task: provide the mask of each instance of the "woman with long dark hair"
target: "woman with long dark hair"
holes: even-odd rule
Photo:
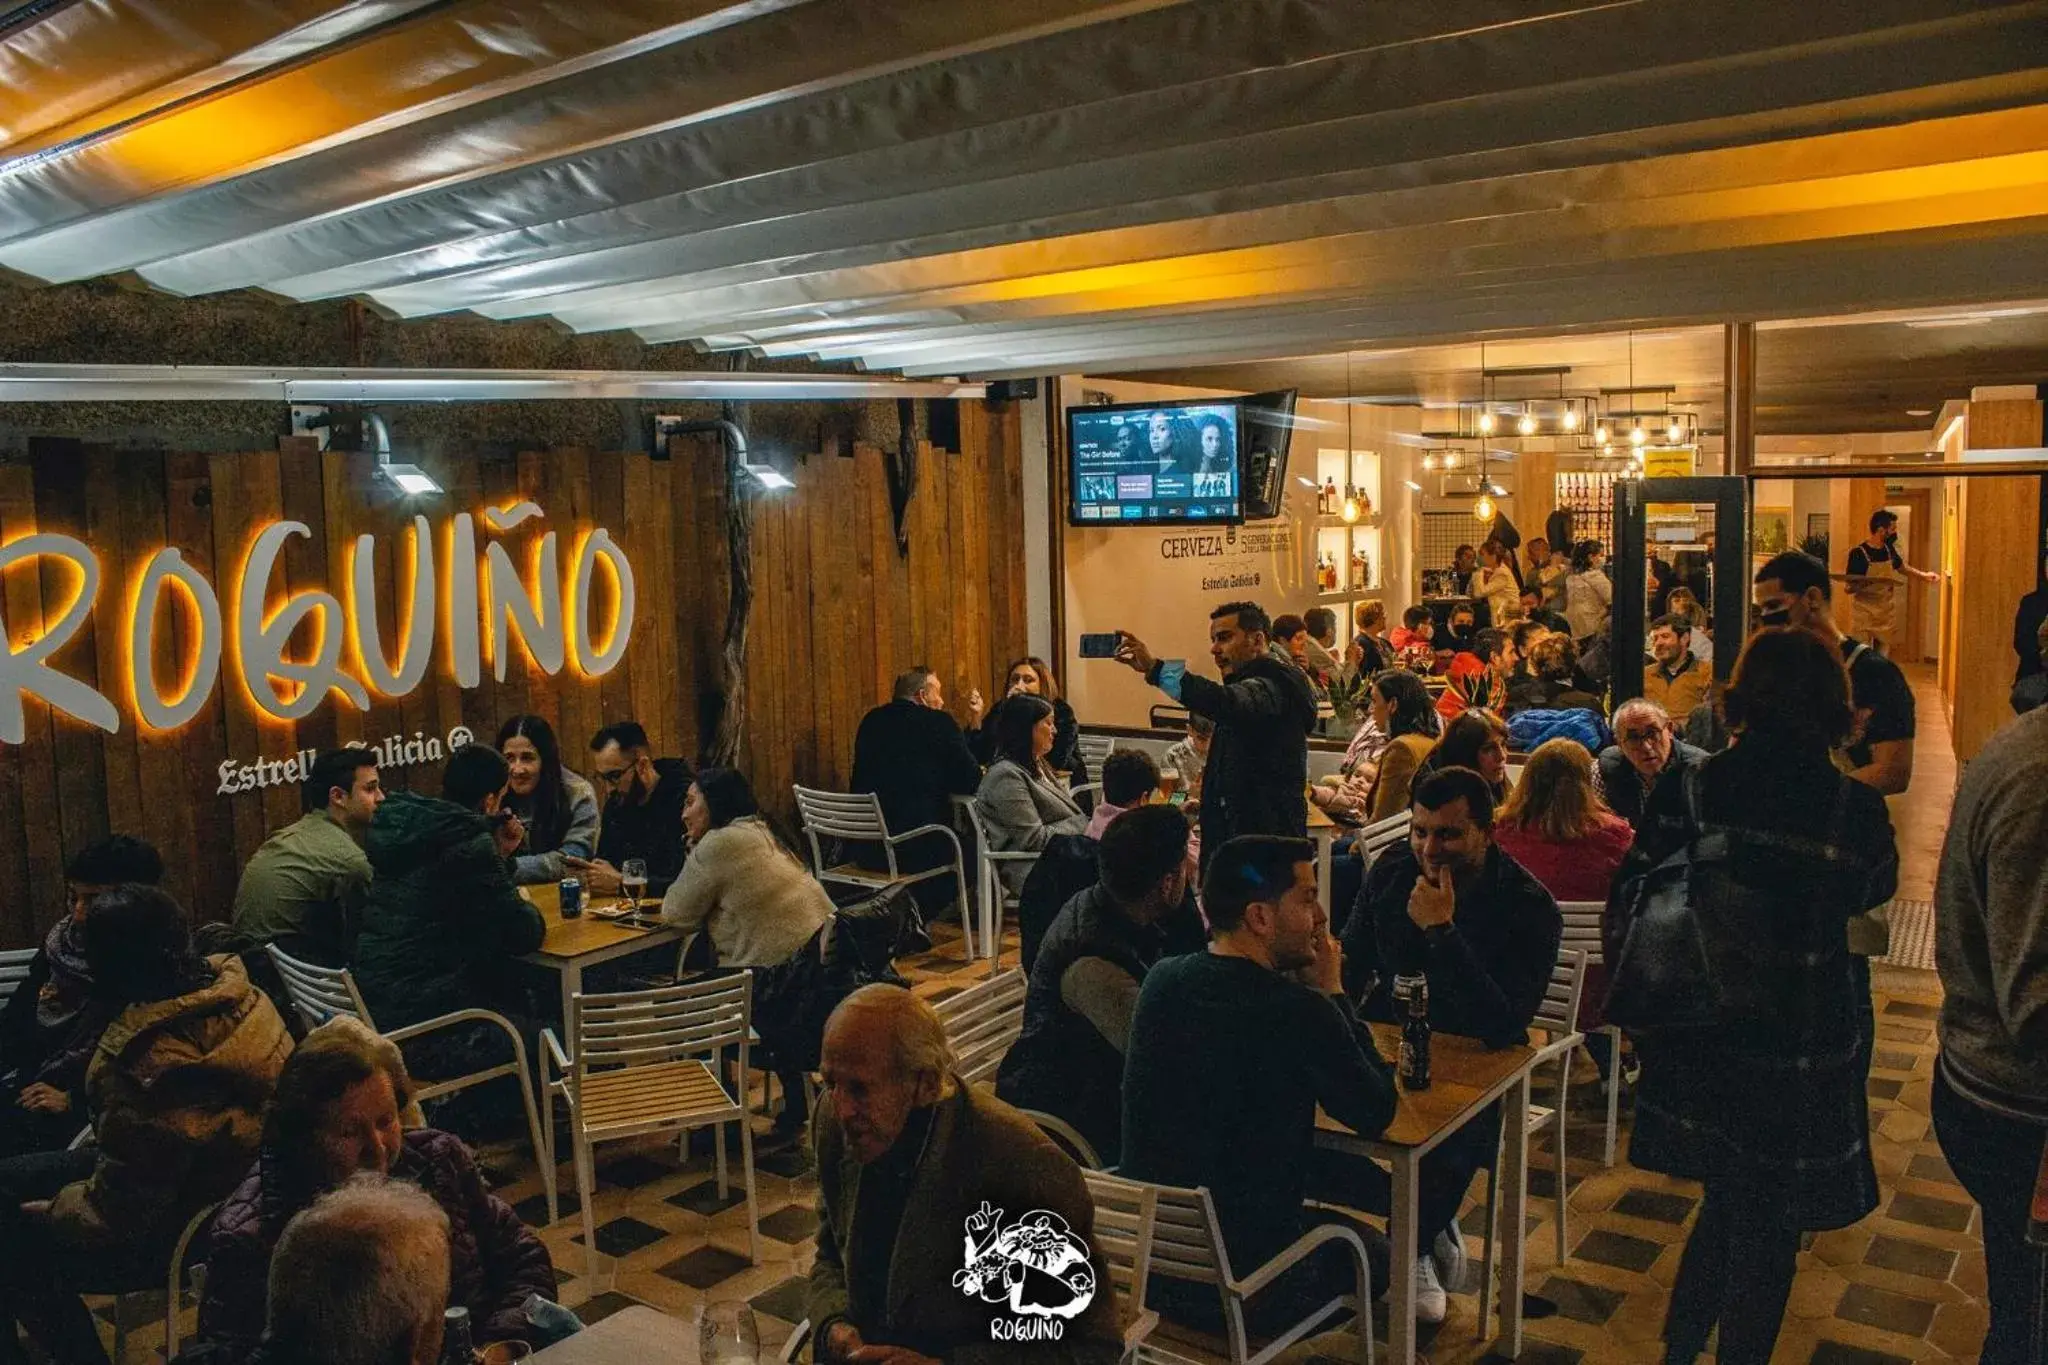
[[[1057,779],[1047,759],[1054,741],[1055,723],[1053,706],[1041,697],[1022,693],[1007,700],[995,718],[997,761],[988,769],[974,800],[993,852],[1039,852],[1055,834],[1083,834],[1089,819]],[[1014,892],[1020,889],[1029,869],[1019,861],[999,864],[1004,883]]]
[[[593,787],[581,777],[562,766],[558,742],[551,725],[538,715],[524,714],[507,719],[498,733],[496,746],[511,768],[504,808],[514,811],[526,829],[526,838],[515,856],[515,881],[520,884],[535,884],[558,880],[594,855],[599,835],[600,810]]]
[[[1439,719],[1431,703],[1427,689],[1418,676],[1405,669],[1389,669],[1375,676],[1369,690],[1372,721],[1389,737],[1371,787],[1366,819],[1373,823],[1408,810],[1411,785],[1422,763],[1436,742]]]
[[[1463,767],[1478,772],[1492,790],[1496,803],[1505,803],[1509,794],[1507,784],[1507,727],[1499,717],[1490,711],[1471,709],[1450,722],[1423,764],[1424,771],[1436,771],[1451,767]]]
[[[1046,760],[1055,771],[1067,773],[1071,784],[1080,785],[1091,780],[1078,747],[1078,722],[1071,705],[1067,702],[1049,664],[1035,656],[1023,656],[1011,662],[1005,674],[1004,693],[981,726],[966,733],[970,749],[985,768],[997,758],[997,715],[1009,699],[1023,693],[1040,698],[1052,705],[1055,722],[1054,742]]]
[[[1749,957],[1743,1013],[1712,1027],[1634,1027],[1642,1070],[1629,1160],[1641,1168],[1703,1183],[1705,1200],[1680,1265],[1664,1330],[1667,1362],[1692,1362],[1719,1324],[1719,1359],[1731,1365],[1769,1361],[1789,1294],[1802,1233],[1847,1227],[1875,1209],[1877,1194],[1866,1094],[1871,1006],[1867,971],[1847,952],[1847,922],[1895,893],[1899,858],[1883,797],[1835,769],[1830,753],[1854,728],[1848,680],[1841,657],[1808,632],[1781,628],[1758,631],[1743,650],[1723,706],[1738,741],[1658,799],[1666,822],[1650,824],[1629,869],[1648,867],[1681,846],[1693,849],[1686,893],[1710,939],[1727,936]],[[1608,958],[1621,991],[1630,973],[1619,946],[1628,932],[1634,887],[1626,874],[1610,906]]]

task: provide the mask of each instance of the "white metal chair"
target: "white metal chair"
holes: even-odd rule
[[[1099,782],[1103,762],[1118,746],[1118,739],[1114,736],[1083,733],[1077,736],[1076,749],[1086,766],[1092,781]]]
[[[1036,862],[1040,855],[1030,851],[1003,852],[991,849],[988,832],[972,798],[956,798],[957,803],[967,816],[976,844],[976,900],[980,916],[980,943],[983,955],[993,964],[1000,956],[1002,914],[1012,898],[1005,888],[999,869],[1002,864],[1028,864]]]
[[[813,871],[821,882],[838,882],[875,890],[931,879],[952,872],[962,910],[962,923],[968,957],[973,958],[975,947],[968,900],[964,854],[956,831],[947,825],[929,824],[893,834],[887,827],[878,797],[872,793],[835,793],[792,784],[803,829],[810,842]],[[941,834],[954,848],[954,864],[922,872],[901,872],[896,861],[897,848],[906,841]],[[887,871],[866,870],[850,862],[826,866],[823,839],[875,843],[883,848]]]
[[[1602,929],[1605,906],[1602,902],[1565,902],[1560,904],[1563,917],[1563,944],[1586,953],[1589,971],[1604,964]],[[1620,1093],[1623,1075],[1621,1064],[1622,1036],[1619,1026],[1604,1024],[1593,1030],[1609,1038],[1610,1073],[1604,1086],[1607,1102],[1603,1165],[1612,1168],[1616,1157]]]
[[[1042,1110],[1019,1108],[1019,1112],[1026,1116],[1069,1155],[1085,1171],[1101,1171],[1105,1169],[1101,1158],[1087,1138],[1066,1121],[1058,1116]]]
[[[174,1246],[168,1265],[164,1287],[135,1290],[113,1295],[111,1324],[114,1330],[113,1360],[118,1363],[124,1359],[130,1325],[151,1320],[161,1311],[164,1333],[164,1360],[170,1360],[178,1354],[181,1339],[179,1320],[188,1281],[193,1298],[203,1294],[205,1267],[203,1263],[189,1267],[185,1264],[199,1232],[211,1224],[219,1206],[216,1202],[197,1211],[185,1225]]]
[[[993,1079],[1005,1055],[1021,1033],[1027,984],[1023,969],[1013,969],[968,988],[934,1005],[956,1058],[958,1075],[969,1084]]]
[[[0,1005],[4,1005],[27,979],[37,949],[29,949],[0,951]]]
[[[1530,1073],[1555,1061],[1558,1067],[1555,1109],[1529,1104],[1526,1131],[1531,1137],[1547,1127],[1554,1128],[1557,1261],[1561,1266],[1568,1258],[1568,1195],[1565,1115],[1567,1111],[1571,1057],[1585,1037],[1575,1029],[1578,1009],[1583,990],[1587,964],[1584,952],[1563,945],[1533,1025],[1550,1039],[1539,1051]],[[1483,1338],[1487,1332],[1494,1300],[1494,1271],[1498,1241],[1498,1175],[1501,1162],[1498,1148],[1487,1178],[1487,1241],[1483,1261],[1479,1331]]]
[[[1382,820],[1365,826],[1358,832],[1357,845],[1360,856],[1368,867],[1382,850],[1407,840],[1412,822],[1412,812],[1405,810]]]
[[[736,1096],[721,1078],[721,1059],[736,1050],[741,1078],[747,1073],[753,978],[744,972],[649,990],[572,996],[566,1050],[551,1028],[542,1032],[542,1081],[551,1108],[558,1097],[568,1106],[588,1273],[598,1275],[593,1146],[661,1131],[682,1133],[714,1125],[716,1180],[721,1200],[729,1188],[724,1124],[739,1124],[752,1263],[761,1262],[752,1135],[743,1088]],[[548,1163],[555,1161],[553,1122],[545,1126]]]
[[[379,1030],[348,969],[329,968],[297,960],[272,944],[265,947],[284,983],[289,1003],[309,1030],[340,1015],[353,1018],[397,1043],[463,1023],[482,1022],[503,1030],[512,1045],[512,1061],[457,1077],[424,1082],[415,1078],[415,1099],[425,1102],[503,1077],[517,1077],[536,1160],[540,1162],[550,1224],[558,1217],[556,1170],[547,1153],[524,1042],[515,1026],[501,1014],[481,1009],[462,1009],[393,1030]]]
[[[1157,1187],[1099,1171],[1083,1170],[1094,1211],[1090,1242],[1105,1264],[1122,1308],[1123,1343],[1127,1353],[1148,1337],[1158,1322],[1158,1314],[1144,1306],[1156,1219]]]
[[[1365,1365],[1373,1361],[1371,1277],[1364,1243],[1355,1229],[1336,1223],[1319,1224],[1241,1280],[1233,1273],[1208,1189],[1153,1186],[1156,1201],[1149,1274],[1215,1285],[1222,1298],[1232,1365],[1263,1365],[1343,1312],[1351,1312]],[[1335,1242],[1350,1250],[1355,1272],[1354,1291],[1327,1300],[1253,1354],[1247,1340],[1245,1318],[1247,1301],[1322,1245]]]

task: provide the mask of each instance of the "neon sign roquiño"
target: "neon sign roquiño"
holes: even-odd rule
[[[603,527],[578,531],[564,561],[556,530],[536,538],[524,576],[502,543],[488,542],[479,554],[477,519],[463,512],[448,521],[438,545],[425,516],[414,516],[401,562],[396,641],[384,641],[375,608],[375,537],[364,533],[344,548],[341,593],[303,588],[267,610],[281,552],[291,539],[313,535],[304,523],[283,520],[261,527],[252,539],[224,600],[174,546],[156,550],[127,584],[119,636],[124,664],[119,682],[137,720],[148,730],[175,730],[201,713],[218,685],[223,664],[260,716],[287,722],[312,714],[332,693],[357,710],[368,711],[372,696],[401,697],[421,684],[437,651],[458,687],[478,686],[485,661],[505,680],[514,636],[540,671],[554,676],[567,664],[586,677],[604,676],[625,656],[635,610],[634,578],[626,556]],[[39,532],[0,546],[0,571],[37,558],[71,567],[74,591],[34,638],[18,639],[0,600],[0,742],[21,743],[25,732],[24,693],[110,733],[119,730],[120,711],[101,690],[58,671],[49,662],[97,610],[103,570],[91,547],[69,535]],[[485,531],[503,534],[545,515],[537,503],[524,501],[480,513]],[[156,665],[173,611],[184,615],[179,677],[161,680]],[[600,579],[609,577],[610,629],[596,640]],[[311,618],[313,644],[288,658],[290,639]]]

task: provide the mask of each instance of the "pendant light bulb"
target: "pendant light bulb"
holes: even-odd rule
[[[1495,418],[1491,410],[1482,410],[1477,422],[1479,433],[1492,435],[1495,429]]]
[[[1568,406],[1563,411],[1561,422],[1564,431],[1575,432],[1579,425],[1579,417],[1576,407]]]
[[[1436,457],[1432,454],[1425,454],[1422,459],[1422,466],[1425,471],[1433,471],[1436,467]]]
[[[1494,502],[1490,496],[1482,494],[1473,506],[1473,513],[1476,519],[1484,523],[1489,523],[1494,519],[1496,510]]]
[[[1679,441],[1683,433],[1682,424],[1674,417],[1669,423],[1666,430],[1667,439],[1674,444]]]
[[[1645,429],[1638,424],[1630,433],[1630,441],[1631,445],[1639,447],[1646,443],[1647,437]]]
[[[1595,438],[1603,447],[1609,443],[1610,435],[1608,427],[1603,423],[1596,427]]]
[[[1453,451],[1445,454],[1443,458],[1443,464],[1446,469],[1453,469],[1458,467],[1459,463],[1459,456],[1457,452]]]
[[[1536,421],[1532,414],[1524,413],[1519,420],[1517,424],[1518,433],[1523,436],[1529,436],[1534,434],[1537,428]]]
[[[1356,497],[1346,497],[1343,502],[1341,510],[1341,516],[1343,521],[1348,524],[1354,524],[1359,521],[1361,514],[1361,507]]]

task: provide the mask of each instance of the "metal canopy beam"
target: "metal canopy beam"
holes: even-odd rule
[[[702,401],[816,401],[885,398],[965,399],[985,397],[985,385],[948,380],[918,381],[851,375],[758,372],[704,373],[442,369],[274,368],[246,366],[0,364],[0,403],[150,401],[407,402],[585,400]]]

